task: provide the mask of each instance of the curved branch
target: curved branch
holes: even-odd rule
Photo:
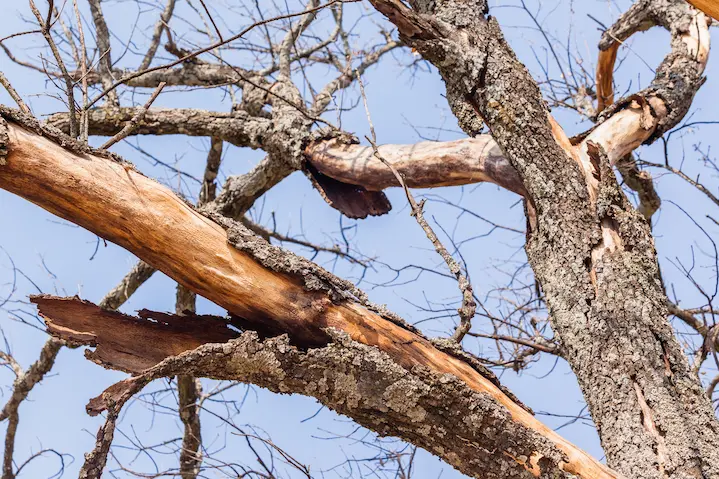
[[[494,183],[523,196],[526,192],[516,171],[506,159],[496,143],[489,134],[477,137],[447,142],[422,142],[412,145],[383,145],[378,147],[380,155],[393,165],[404,178],[408,186],[414,188],[423,188],[471,184],[485,181]],[[322,173],[340,181],[363,186],[369,190],[379,191],[389,187],[400,186],[390,169],[376,158],[371,147],[343,143],[337,139],[310,145],[306,151],[309,161]]]

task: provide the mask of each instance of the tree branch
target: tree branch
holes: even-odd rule
[[[269,132],[272,125],[269,120],[251,116],[242,111],[224,113],[190,109],[171,109],[151,108],[138,120],[131,134],[140,135],[163,135],[182,134],[192,136],[200,136],[215,137],[237,146],[259,148],[263,145],[262,138]],[[143,111],[143,107],[123,107],[119,108],[102,108],[89,110],[89,135],[113,136],[122,130],[124,126],[131,122]],[[48,117],[48,124],[67,132],[67,114],[59,113]]]
[[[314,397],[330,408],[381,434],[397,436],[416,444],[441,457],[461,471],[473,477],[496,478],[571,477],[583,474],[567,462],[563,452],[541,435],[516,423],[516,413],[499,406],[491,397],[477,392],[455,377],[419,367],[406,369],[385,353],[355,341],[344,333],[328,328],[331,343],[304,351],[292,345],[286,335],[262,341],[255,332],[235,333],[236,338],[222,344],[206,344],[165,359],[155,366],[112,386],[88,405],[88,411],[95,414],[125,401],[151,380],[180,373],[252,383],[279,393],[296,393]],[[43,296],[32,298],[53,329],[68,338],[85,337],[84,342],[97,346],[94,359],[100,349],[104,365],[117,354],[146,354],[146,346],[125,335],[119,336],[111,331],[121,323],[130,322],[142,338],[144,333],[154,337],[157,323],[106,313],[91,304],[74,299],[65,299]],[[171,324],[187,318],[163,316],[167,320],[162,336],[170,341],[185,335],[182,329]],[[224,322],[221,318],[197,317],[190,320],[214,329]],[[605,467],[592,471],[600,477],[613,477]],[[87,335],[88,327],[105,324]],[[117,353],[111,353],[108,347],[112,342]],[[151,317],[157,317],[158,313],[142,312]]]
[[[127,249],[188,288],[225,308],[248,326],[287,334],[299,345],[324,345],[332,339],[328,327],[340,330],[355,340],[377,348],[402,367],[403,376],[419,367],[438,375],[451,374],[488,401],[499,404],[508,411],[512,422],[527,433],[514,438],[521,444],[524,437],[540,435],[552,447],[562,451],[562,459],[548,449],[542,458],[537,457],[541,474],[564,476],[569,472],[585,478],[612,478],[613,473],[542,424],[499,387],[490,373],[438,348],[390,313],[371,304],[362,292],[311,263],[265,243],[240,225],[208,213],[212,219],[200,214],[162,185],[145,177],[115,156],[95,151],[14,111],[3,110],[8,132],[6,165],[0,168],[0,187],[14,193]],[[533,442],[526,454],[517,455],[515,449],[480,457],[481,466],[470,467],[470,462],[449,460],[469,473],[488,476],[498,473],[503,476],[528,474],[522,463],[530,462],[537,444]],[[147,354],[156,363],[164,356],[175,354],[178,343],[164,331],[161,340],[152,341],[144,331],[138,335],[131,330],[142,327],[137,322],[125,323],[120,327],[102,318],[91,324],[96,335],[103,325],[116,337],[141,339]],[[185,343],[195,347],[210,335],[213,342],[226,342],[228,335],[215,328],[184,333]],[[495,461],[507,459],[507,454],[516,458],[500,469]],[[475,449],[463,446],[453,454],[471,451],[471,457],[477,457]],[[505,424],[497,429],[484,427],[487,432],[491,430],[512,431]],[[132,367],[131,357],[124,355],[125,369]],[[418,434],[426,438],[437,438],[436,434]],[[467,409],[452,409],[464,416]],[[156,329],[166,328],[159,322],[154,322]],[[94,357],[102,359],[102,351],[97,350]],[[323,359],[322,370],[329,370]],[[183,373],[198,375],[191,369]]]

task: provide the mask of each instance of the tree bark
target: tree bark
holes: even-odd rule
[[[253,383],[279,393],[296,393],[314,397],[332,409],[383,435],[398,436],[439,456],[466,474],[478,478],[558,478],[583,477],[589,470],[576,471],[552,441],[514,421],[505,409],[487,395],[478,393],[453,375],[442,374],[420,365],[407,369],[376,348],[354,341],[346,334],[334,329],[328,330],[332,341],[324,346],[307,349],[294,347],[286,335],[263,340],[254,332],[239,333],[228,328],[226,318],[203,316],[178,316],[142,311],[140,319],[106,311],[77,298],[32,297],[53,333],[73,342],[98,346],[91,358],[106,365],[119,360],[138,376],[110,386],[101,396],[90,401],[87,408],[91,414],[96,415],[131,396],[152,379],[180,373]],[[218,333],[223,330],[234,338],[219,344],[207,343],[179,354],[173,352],[155,366],[145,369],[149,343],[161,339],[174,346],[181,344],[193,345],[210,338],[196,333],[205,330]],[[607,469],[595,469],[592,473],[614,478]],[[127,360],[132,356],[139,360],[133,365]],[[187,327],[195,331],[189,336]]]
[[[548,441],[552,450],[537,449],[536,443],[527,444],[518,434],[510,443],[494,442],[478,445],[494,453],[482,455],[478,463],[455,459],[456,455],[477,454],[472,447],[461,451],[432,449],[462,471],[475,476],[490,476],[499,459],[507,463],[500,471],[514,470],[517,475],[535,474],[526,470],[528,458],[539,454],[548,459],[540,462],[537,474],[543,477],[566,477],[569,473],[586,478],[616,478],[611,471],[543,425],[501,388],[491,374],[435,345],[390,313],[369,303],[362,292],[309,262],[265,243],[239,225],[215,216],[228,229],[196,211],[166,188],[142,175],[113,155],[102,155],[52,129],[44,128],[19,114],[4,110],[7,131],[5,165],[0,168],[0,187],[16,194],[125,248],[188,288],[226,308],[246,325],[263,331],[288,333],[293,342],[304,346],[325,345],[334,337],[328,328],[340,330],[354,341],[376,348],[408,372],[419,368],[440,376],[448,374],[455,376],[483,398],[499,405],[492,414],[502,414],[526,435]],[[148,335],[127,332],[152,351],[169,346],[169,354],[178,354],[171,341],[148,341]],[[102,318],[94,323],[93,329],[112,326]],[[186,333],[188,340],[198,341],[198,334]],[[522,452],[505,449],[511,444],[521,448]]]
[[[627,128],[610,141],[627,143],[624,135],[637,133],[635,145],[660,136],[684,116],[699,85],[708,52],[708,36],[706,19],[681,0],[640,1],[651,13],[645,17],[655,24],[671,23],[672,52],[657,70],[657,78],[648,89],[606,110],[601,123],[577,149],[549,115],[536,83],[508,46],[496,21],[489,16],[485,1],[411,2],[413,10],[396,0],[372,0],[373,5],[399,27],[401,38],[436,66],[445,81],[450,101],[469,103],[492,130],[492,135],[522,179],[530,206],[537,213],[526,247],[529,260],[546,296],[554,331],[579,382],[599,432],[609,465],[628,477],[640,478],[685,477],[719,477],[719,424],[696,375],[692,372],[667,319],[666,301],[650,230],[644,218],[632,209],[619,187],[609,164],[624,156],[590,138],[619,116],[634,109],[636,119],[626,116]]]

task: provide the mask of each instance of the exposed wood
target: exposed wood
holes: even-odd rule
[[[395,167],[405,179],[407,186],[414,188],[425,188],[471,184],[481,182],[491,182],[521,195],[524,195],[524,188],[516,171],[506,159],[490,135],[481,135],[477,137],[445,142],[422,142],[412,145],[383,145],[378,147],[380,155]],[[391,170],[375,157],[371,147],[343,143],[337,140],[331,140],[310,145],[306,151],[309,161],[322,173],[343,182],[364,186],[368,190],[380,191],[388,187],[399,186]]]
[[[600,50],[596,71],[596,93],[598,102],[597,113],[601,113],[606,107],[614,102],[613,77],[613,72],[618,50],[620,46],[620,42],[614,42],[607,50]]]
[[[333,332],[333,341],[326,346],[301,350],[290,345],[285,337],[260,340],[255,332],[244,332],[228,343],[207,344],[197,348],[188,348],[187,352],[170,356],[156,365],[110,387],[100,396],[90,401],[87,407],[89,413],[95,415],[125,401],[152,379],[185,372],[193,375],[248,382],[283,393],[299,393],[315,397],[331,408],[378,432],[402,437],[439,455],[463,472],[474,477],[497,479],[544,477],[573,477],[571,466],[559,460],[554,444],[514,423],[510,411],[469,390],[463,383],[425,368],[406,370],[378,350],[355,342],[340,333]],[[43,316],[57,334],[70,340],[81,338],[83,343],[97,346],[105,360],[121,359],[126,352],[138,357],[147,356],[147,344],[111,331],[119,316],[78,299],[43,296],[33,298]],[[182,325],[176,330],[174,323],[184,318],[166,315],[167,325],[162,336],[174,342],[185,336]],[[149,337],[155,335],[156,325],[144,319],[124,316],[120,321],[131,321],[138,330],[145,329]],[[214,328],[223,318],[194,318],[200,324]],[[489,466],[485,471],[466,466],[484,462]],[[158,317],[158,313],[145,312],[145,316]]]
[[[298,340],[323,340],[323,328],[332,327],[345,332],[354,340],[378,348],[405,368],[421,366],[438,373],[448,373],[457,377],[474,390],[488,395],[507,409],[516,421],[540,434],[566,454],[567,462],[562,468],[584,478],[616,478],[610,470],[548,428],[508,396],[494,383],[467,363],[437,349],[427,340],[354,302],[334,301],[321,291],[308,291],[300,280],[264,267],[249,254],[237,250],[227,242],[227,234],[221,226],[200,214],[165,187],[135,171],[130,165],[89,153],[75,153],[8,118],[9,134],[7,164],[0,168],[0,187],[29,200],[51,212],[125,248],[185,286],[248,321],[281,330]]]
[[[688,2],[705,13],[717,20],[719,20],[719,0],[688,0]]]

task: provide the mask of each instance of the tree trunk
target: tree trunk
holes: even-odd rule
[[[372,0],[375,7],[397,25],[404,40],[438,68],[446,84],[453,111],[479,115],[491,129],[493,137],[521,177],[528,194],[528,211],[535,214],[526,248],[529,261],[545,293],[554,330],[560,340],[566,358],[575,373],[596,424],[609,465],[629,478],[719,477],[719,423],[696,375],[692,373],[667,318],[667,308],[651,232],[644,218],[631,207],[618,185],[609,161],[617,156],[607,142],[586,141],[576,148],[549,115],[537,85],[504,40],[497,22],[487,15],[487,5],[485,1],[412,2],[413,10],[396,0]],[[706,58],[702,50],[707,21],[681,0],[665,0],[636,6],[645,11],[643,26],[668,23],[661,18],[671,18],[672,52],[661,65],[651,88],[616,106],[604,119],[635,109],[641,112],[632,131],[643,131],[649,141],[671,128],[683,117],[700,82]],[[627,129],[610,141],[620,142]],[[596,135],[607,123],[591,132]],[[469,102],[474,113],[463,107]]]

